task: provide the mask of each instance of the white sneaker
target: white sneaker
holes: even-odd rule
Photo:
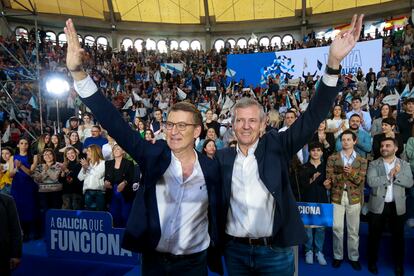
[[[316,257],[320,265],[324,266],[327,265],[327,262],[325,258],[323,253],[321,252],[317,252],[316,255]]]
[[[308,264],[313,264],[313,251],[308,251],[307,253],[306,251],[305,258],[305,262]]]

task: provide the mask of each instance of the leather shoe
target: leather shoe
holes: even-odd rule
[[[353,269],[357,271],[359,271],[363,268],[362,267],[359,261],[350,261],[350,263]]]
[[[403,276],[404,274],[404,268],[400,266],[397,266],[394,271],[396,276]]]
[[[372,263],[373,264],[368,264],[368,268],[369,272],[370,272],[375,275],[379,274],[378,273],[378,268],[376,264]]]
[[[332,266],[334,268],[339,268],[341,266],[342,260],[333,259]]]

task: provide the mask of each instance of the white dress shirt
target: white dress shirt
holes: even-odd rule
[[[258,144],[258,140],[248,151],[247,157],[242,153],[239,147],[237,147],[237,154],[234,165],[232,177],[231,187],[230,206],[227,218],[226,234],[237,237],[249,237],[253,238],[270,237],[272,236],[275,207],[274,199],[259,177],[258,164],[254,153]]]
[[[88,190],[100,190],[104,192],[105,190],[104,186],[105,166],[105,162],[104,160],[100,160],[97,164],[93,165],[89,165],[88,169],[86,170],[85,171],[82,167],[78,175],[78,179],[83,182],[83,193],[85,193],[87,189]]]
[[[172,152],[171,162],[163,176],[156,184],[156,194],[161,230],[161,237],[156,249],[158,252],[167,252],[176,255],[186,255],[200,252],[208,248],[210,244],[210,238],[208,232],[208,197],[207,188],[203,172],[199,163],[197,153],[194,151],[196,158],[192,174],[184,181],[182,174],[182,167],[180,162]],[[92,79],[89,76],[82,80],[75,82],[74,86],[79,95],[84,98],[92,95],[98,90]]]
[[[178,255],[184,255],[200,252],[208,248],[210,242],[210,238],[208,232],[208,197],[207,188],[202,170],[198,160],[196,152],[196,159],[192,173],[187,179],[183,181],[181,162],[172,154],[171,163],[161,179],[156,183],[156,194],[161,230],[161,237],[156,249],[158,252],[166,252]]]
[[[387,185],[387,189],[384,201],[385,202],[389,203],[394,201],[393,190],[393,180],[389,175],[391,170],[395,167],[397,159],[396,157],[391,163],[386,162],[385,160],[383,161],[387,177],[391,184],[388,187]]]

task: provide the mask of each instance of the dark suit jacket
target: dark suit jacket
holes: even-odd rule
[[[271,131],[266,133],[260,139],[255,154],[258,163],[259,175],[262,181],[274,198],[276,204],[273,229],[273,237],[277,246],[289,246],[301,244],[307,240],[303,223],[299,215],[298,209],[291,188],[289,181],[289,161],[310,139],[322,120],[326,118],[333,103],[339,91],[339,87],[328,87],[321,80],[315,95],[310,102],[306,112],[297,119],[293,125],[284,132]],[[217,159],[220,164],[222,174],[223,188],[223,213],[222,218],[226,219],[230,202],[233,167],[236,156],[236,152],[235,148],[227,148],[217,152]],[[221,223],[225,227],[225,222]]]
[[[153,251],[157,246],[160,239],[161,233],[160,223],[156,195],[156,183],[164,174],[171,162],[171,151],[168,146],[164,141],[158,141],[154,144],[147,142],[123,120],[120,114],[112,104],[99,91],[91,96],[86,98],[81,99],[91,110],[93,114],[107,131],[124,150],[129,153],[132,158],[138,162],[142,175],[139,188],[136,194],[135,198],[123,237],[122,247],[135,252],[142,252]],[[221,211],[220,204],[220,178],[219,167],[216,161],[212,160],[201,154],[197,153],[199,162],[203,172],[207,186],[209,205],[208,211],[209,223],[209,233],[211,240],[209,251],[214,251],[221,243],[221,239],[218,230],[222,228],[218,225],[221,220],[218,219],[218,212]],[[222,274],[222,268],[220,254],[214,253],[208,255],[210,269],[221,274]]]
[[[20,226],[19,219],[16,208],[13,198],[9,196],[4,194],[0,194],[0,263],[11,258],[21,258],[22,254],[22,231]]]

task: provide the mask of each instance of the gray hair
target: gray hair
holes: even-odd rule
[[[236,115],[236,110],[238,109],[245,108],[253,106],[259,107],[258,108],[260,112],[260,120],[261,122],[265,121],[266,117],[266,113],[264,111],[263,107],[257,100],[247,97],[243,97],[233,106],[232,113],[232,124],[234,124]]]

